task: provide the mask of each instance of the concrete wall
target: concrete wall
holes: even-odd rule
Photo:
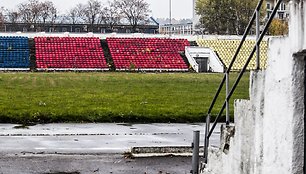
[[[275,38],[270,40],[268,67],[266,71],[253,72],[251,75],[250,88],[250,100],[246,101],[237,100],[235,104],[235,123],[236,131],[230,142],[230,148],[227,154],[220,149],[210,149],[207,167],[203,173],[220,174],[233,174],[302,174],[304,164],[304,118],[305,114],[304,101],[305,86],[304,85],[305,75],[306,37],[305,29],[306,27],[306,0],[294,0],[290,2],[290,24],[289,37],[279,38]]]
[[[250,74],[253,80],[250,81],[251,88],[250,95],[254,97],[249,100],[235,100],[235,132],[234,136],[230,140],[230,144],[229,151],[225,154],[223,148],[218,149],[212,148],[209,149],[208,164],[208,168],[206,168],[204,173],[213,174],[247,174],[255,173],[259,174],[262,173],[263,142],[262,139],[263,131],[262,127],[263,119],[263,107],[264,103],[263,90],[265,81],[264,75],[266,74],[263,72],[258,72]]]

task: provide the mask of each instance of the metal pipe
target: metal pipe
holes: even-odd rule
[[[256,42],[256,44],[253,48],[253,49],[246,62],[246,63],[241,71],[234,84],[230,91],[228,97],[227,95],[227,99],[230,99],[233,94],[233,93],[238,85],[242,77],[250,62],[255,53],[256,49],[256,45],[261,43],[261,42],[269,27],[273,19],[275,14],[276,14],[277,10],[279,7],[282,1],[283,0],[279,0],[276,5],[273,11],[272,12],[270,17],[264,28],[263,32],[261,33],[259,38]],[[219,113],[213,124],[212,128],[209,133],[208,136],[209,139],[213,132],[213,131],[217,124],[226,106],[226,102],[224,102],[220,112]]]
[[[170,29],[169,35],[171,38],[172,32],[172,0],[169,0],[169,15],[170,23],[169,21]]]
[[[200,131],[194,131],[193,134],[193,142],[192,146],[193,148],[192,165],[192,169],[191,173],[194,174],[199,174],[199,143],[200,135]]]
[[[208,115],[206,118],[206,125],[205,130],[204,145],[204,163],[207,163],[208,159],[207,161],[208,157],[208,151],[209,141],[208,134],[210,130],[210,117],[212,116]]]
[[[256,42],[259,38],[260,34],[260,13],[259,9],[256,9]],[[259,70],[260,68],[260,44],[256,44],[256,70]]]
[[[228,96],[229,92],[229,72],[227,72],[225,73],[226,77],[226,102],[225,100],[226,104],[226,125],[228,126],[230,122],[229,109],[230,104],[229,106],[229,100]]]

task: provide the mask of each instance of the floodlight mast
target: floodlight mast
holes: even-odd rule
[[[169,20],[170,18],[169,27],[169,37],[171,37],[172,31],[172,0],[169,0]]]

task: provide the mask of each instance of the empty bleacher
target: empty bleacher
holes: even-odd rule
[[[142,70],[155,71],[159,70],[164,71],[188,71],[188,67],[179,53],[185,51],[185,46],[189,46],[189,42],[184,39],[175,39],[153,38],[107,38],[107,41],[114,64],[117,70]]]
[[[218,54],[219,58],[223,61],[226,66],[227,67],[228,67],[234,55],[236,50],[240,44],[240,40],[224,39],[200,39],[198,40],[197,41],[198,45],[202,47],[207,47],[212,49]],[[232,70],[241,70],[250,54],[255,44],[255,40],[246,40],[241,49],[240,53],[239,53],[236,61],[233,66]],[[260,60],[261,60],[260,64],[262,68],[266,68],[267,64],[267,58],[268,42],[263,40],[260,46]],[[255,58],[256,54],[255,54],[249,65],[247,69],[252,70],[250,69],[255,69],[256,65],[256,60]]]
[[[35,42],[36,52],[36,66],[38,70],[110,70],[106,62],[99,38],[63,37],[34,37]]]
[[[4,37],[0,36],[0,70],[29,70],[29,65],[30,67],[29,60],[29,49],[28,38],[26,37],[11,37],[13,36],[8,37]]]

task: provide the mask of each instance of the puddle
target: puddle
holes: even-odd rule
[[[198,126],[203,126],[203,123],[192,123],[189,125]]]
[[[14,126],[13,129],[28,129],[30,128],[26,125],[17,125],[19,126]]]
[[[13,127],[13,129],[29,129],[30,126],[34,126],[37,124],[31,123],[28,123],[19,125]]]
[[[130,127],[134,125],[131,123],[119,123],[116,125],[126,126]]]

